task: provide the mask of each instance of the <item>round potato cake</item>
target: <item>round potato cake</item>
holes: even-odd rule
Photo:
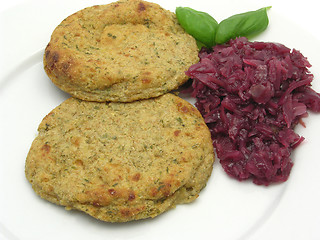
[[[179,87],[189,79],[184,73],[190,66],[198,61],[198,50],[195,39],[185,32],[179,24],[174,13],[164,9],[158,5],[140,0],[124,0],[109,4],[89,7],[77,12],[63,20],[52,33],[51,39],[46,48],[44,56],[44,68],[50,79],[61,89],[75,97],[83,100],[100,102],[111,101],[130,102],[136,100],[159,96]]]
[[[25,169],[26,175],[36,193],[53,203],[64,206],[68,209],[77,209],[83,211],[100,220],[111,222],[123,222],[156,216],[178,204],[191,202],[197,198],[200,190],[204,188],[211,174],[214,157],[213,148],[209,130],[197,109],[189,103],[175,95],[168,93],[156,98],[126,103],[113,102],[103,103],[83,101],[75,98],[69,98],[49,113],[42,121],[38,129],[39,133],[33,142],[27,157]]]

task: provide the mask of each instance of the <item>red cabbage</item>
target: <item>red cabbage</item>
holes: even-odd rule
[[[218,157],[223,168],[228,175],[239,180],[252,179],[255,184],[268,186],[270,183],[283,182],[288,179],[293,163],[290,157],[292,151],[305,139],[294,132],[294,127],[300,122],[302,118],[307,116],[307,110],[320,112],[320,94],[315,92],[311,87],[313,76],[308,70],[311,66],[307,59],[297,50],[292,50],[281,44],[261,42],[250,42],[244,37],[231,40],[226,44],[214,46],[211,50],[203,48],[199,54],[200,62],[191,66],[186,73],[192,80],[192,96],[196,98],[196,106],[203,116],[211,132],[214,146]]]

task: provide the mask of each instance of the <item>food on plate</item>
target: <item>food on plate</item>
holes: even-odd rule
[[[154,217],[179,204],[191,202],[197,198],[199,193],[205,186],[211,174],[214,157],[212,142],[210,132],[198,110],[188,102],[175,95],[169,93],[156,98],[126,103],[115,102],[103,103],[83,101],[75,98],[69,98],[47,115],[40,124],[38,129],[39,133],[33,142],[26,160],[26,176],[36,193],[45,199],[56,204],[64,206],[68,209],[75,209],[85,212],[98,219],[110,222],[123,222]]]
[[[164,9],[158,5],[140,0],[122,0],[111,4],[88,7],[73,14],[61,22],[52,33],[51,39],[46,48],[44,56],[44,68],[50,79],[60,88],[74,97],[89,101],[111,101],[130,102],[136,100],[159,96],[179,87],[189,79],[185,73],[189,66],[198,62],[198,50],[195,39],[184,31],[178,22],[174,13]]]
[[[203,46],[210,48],[216,44],[220,44],[225,43],[231,39],[238,37],[245,37],[249,38],[254,36],[264,31],[267,27],[269,23],[267,12],[271,7],[267,7],[256,10],[234,15],[230,17],[225,19],[219,23],[210,15],[207,13],[198,11],[188,7],[177,7],[176,12],[177,18],[182,27],[198,41],[198,45],[202,47]]]
[[[310,63],[299,51],[290,49],[281,44],[261,42],[250,42],[244,37],[231,40],[226,44],[217,45],[210,50],[204,48],[200,53],[200,62],[190,67],[186,74],[193,79],[192,88],[192,94],[196,99],[196,106],[203,116],[212,134],[214,146],[218,157],[225,171],[231,176],[239,180],[252,178],[254,183],[262,185],[268,185],[275,182],[283,182],[288,179],[293,163],[290,157],[291,152],[303,141],[303,137],[294,132],[294,128],[297,124],[302,122],[302,118],[307,116],[307,110],[320,112],[320,94],[316,93],[311,87],[313,76],[309,71]]]

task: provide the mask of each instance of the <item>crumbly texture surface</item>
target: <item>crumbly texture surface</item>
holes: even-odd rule
[[[47,74],[58,87],[79,99],[90,101],[111,101],[130,102],[136,100],[159,96],[179,87],[189,78],[184,73],[190,66],[198,61],[198,49],[195,40],[182,29],[178,22],[174,13],[164,9],[158,5],[140,0],[124,0],[105,5],[100,5],[86,8],[75,13],[64,20],[56,27],[46,48],[44,56],[44,67]]]
[[[68,209],[77,209],[83,211],[100,220],[111,222],[121,222],[154,217],[174,207],[178,204],[191,202],[197,198],[200,192],[205,186],[211,174],[214,157],[213,148],[209,130],[197,109],[186,101],[172,94],[166,94],[157,98],[126,103],[108,103],[88,102],[73,98],[68,99],[48,114],[41,123],[38,129],[39,133],[33,142],[27,157],[25,169],[26,175],[36,193],[53,203],[64,206]]]

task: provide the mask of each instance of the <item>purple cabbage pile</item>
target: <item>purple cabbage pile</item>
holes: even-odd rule
[[[307,116],[307,109],[316,112],[320,112],[320,95],[311,88],[313,76],[308,69],[311,65],[305,57],[297,50],[292,50],[281,44],[261,42],[250,42],[245,38],[238,38],[222,45],[216,45],[212,50],[204,49],[199,53],[200,62],[191,66],[186,73],[193,80],[192,87],[192,96],[196,98],[196,106],[203,116],[211,132],[214,146],[223,168],[227,174],[241,181],[250,178],[258,185],[269,185],[270,183],[283,182],[288,179],[293,163],[290,157],[291,152],[305,139],[294,132],[294,128],[298,123],[302,123],[302,118]]]

